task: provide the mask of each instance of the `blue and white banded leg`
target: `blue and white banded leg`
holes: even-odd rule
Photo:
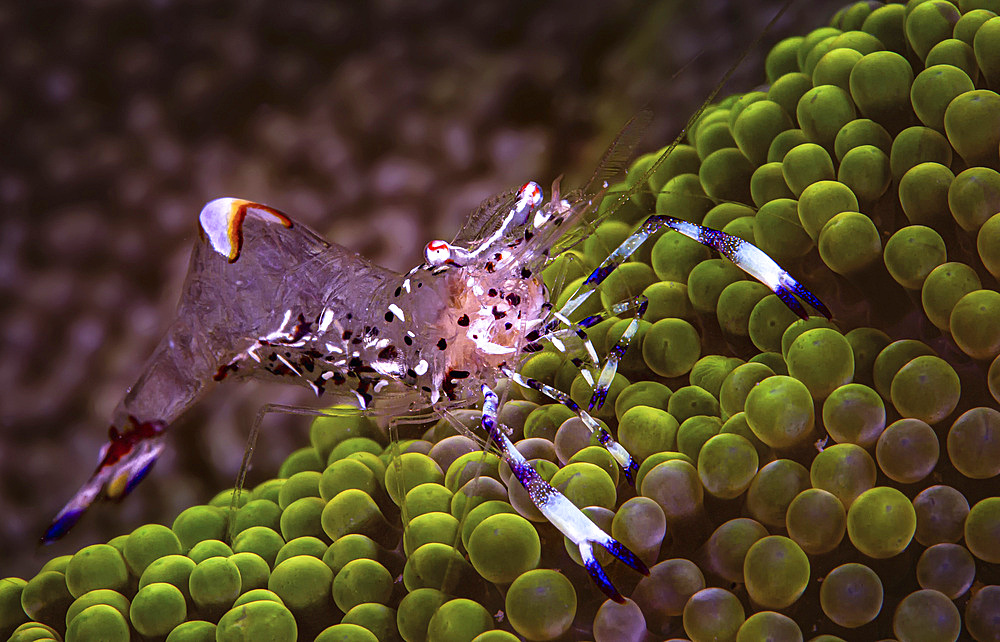
[[[558,312],[553,313],[553,320],[545,325],[546,333],[541,335],[536,334],[527,338],[534,341],[530,346],[537,346],[537,350],[541,349],[538,341],[548,340],[560,350],[564,351],[560,338],[575,333],[583,342],[592,365],[599,366],[600,362],[586,329],[606,319],[629,311],[633,311],[633,319],[614,346],[609,350],[607,358],[596,383],[588,370],[583,369],[582,374],[594,390],[588,406],[588,411],[600,410],[605,402],[620,361],[638,330],[640,321],[644,315],[648,305],[648,300],[643,294],[615,304],[605,311],[586,318],[575,324]],[[561,322],[571,326],[560,330],[554,329]],[[576,366],[582,366],[584,362],[574,360]]]
[[[584,410],[567,394],[547,384],[532,378],[525,377],[507,368],[500,369],[504,375],[519,385],[533,389],[564,405],[577,414],[591,433],[596,434],[601,445],[607,449],[620,466],[627,481],[633,485],[638,471],[638,464],[626,449],[613,439],[610,433],[601,426],[588,412]]]
[[[628,238],[600,264],[558,312],[563,316],[568,316],[593,294],[603,281],[652,235],[666,227],[674,230],[708,247],[713,248],[747,273],[767,286],[784,302],[786,306],[802,318],[807,319],[808,315],[796,296],[828,318],[833,316],[823,303],[764,252],[754,245],[740,238],[723,232],[669,216],[654,215],[649,217],[638,231]]]
[[[618,366],[632,339],[638,331],[640,321],[644,315],[648,305],[648,300],[644,295],[640,295],[633,317],[619,339],[609,351],[604,366],[596,383],[593,387],[593,392],[588,407],[588,411],[600,410],[606,401],[609,389],[617,371]]]
[[[561,493],[541,477],[498,426],[497,419],[499,401],[497,396],[488,386],[482,385],[484,400],[482,420],[482,427],[497,443],[513,474],[526,490],[535,506],[557,529],[578,547],[584,566],[599,589],[609,598],[621,604],[626,601],[614,586],[597,560],[593,550],[594,544],[599,545],[625,564],[644,575],[649,575],[649,569],[635,554],[600,528]]]

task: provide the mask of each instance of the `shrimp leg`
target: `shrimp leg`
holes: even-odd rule
[[[593,294],[603,281],[652,235],[666,227],[674,230],[704,245],[716,250],[746,272],[768,287],[794,312],[802,318],[808,318],[808,314],[796,298],[796,295],[829,319],[832,315],[828,308],[814,295],[758,247],[740,238],[723,232],[669,216],[655,215],[649,217],[639,230],[629,237],[596,268],[558,313],[567,317]]]
[[[579,337],[588,353],[591,365],[599,365],[600,361],[585,329],[603,320],[609,316],[619,314],[630,309],[634,310],[632,319],[620,337],[608,352],[607,358],[601,370],[596,383],[588,370],[581,368],[581,373],[594,390],[588,405],[587,411],[600,410],[605,403],[610,386],[614,379],[619,364],[633,338],[638,331],[640,322],[648,306],[648,299],[643,294],[626,301],[615,305],[609,313],[603,313],[590,316],[575,324],[555,312],[557,320],[569,324],[570,328],[549,333],[536,340],[549,340],[561,351],[565,351],[558,336],[563,333],[573,333]],[[535,341],[526,351],[536,351],[542,349]],[[573,362],[579,367],[587,362],[577,359]]]
[[[626,449],[617,442],[613,438],[589,413],[581,408],[570,396],[554,387],[532,378],[528,378],[507,368],[503,368],[501,373],[519,385],[536,390],[567,407],[578,415],[588,429],[597,436],[600,442],[609,452],[618,463],[629,483],[634,484],[635,477],[638,471],[638,464]]]
[[[617,371],[618,366],[632,339],[639,329],[639,324],[648,306],[648,299],[641,294],[632,319],[614,346],[610,349],[604,366],[601,371],[598,381],[593,387],[593,393],[588,407],[591,411],[601,409],[606,400],[609,389]]]
[[[497,417],[499,401],[497,395],[488,386],[482,385],[484,400],[482,427],[498,444],[513,474],[528,492],[534,504],[551,523],[577,546],[586,569],[597,586],[606,596],[618,603],[625,603],[624,599],[614,586],[597,560],[593,548],[595,544],[601,546],[624,563],[644,575],[650,575],[647,566],[630,550],[601,529],[561,493],[542,478],[499,428]]]

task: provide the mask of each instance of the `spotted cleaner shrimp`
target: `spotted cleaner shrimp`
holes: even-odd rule
[[[642,574],[649,571],[636,555],[601,529],[527,463],[498,420],[500,400],[495,391],[501,378],[532,388],[573,410],[614,457],[632,483],[637,463],[590,414],[602,407],[620,360],[636,332],[647,302],[638,296],[574,323],[570,318],[610,274],[657,231],[670,228],[720,252],[771,289],[798,315],[807,316],[797,296],[829,318],[827,307],[757,247],[728,234],[665,215],[653,215],[602,262],[558,310],[541,278],[541,270],[572,243],[564,233],[582,222],[593,223],[611,177],[634,149],[645,115],[631,121],[612,144],[587,186],[563,195],[557,179],[546,203],[540,186],[532,181],[486,200],[452,242],[432,241],[425,248],[425,262],[402,275],[383,268],[331,242],[276,209],[252,201],[228,197],[210,201],[199,214],[200,240],[195,244],[176,317],[113,415],[109,436],[93,474],[57,515],[41,539],[46,543],[64,536],[96,499],[122,499],[144,478],[165,447],[166,429],[216,382],[231,377],[270,377],[307,385],[316,392],[352,395],[360,408],[395,392],[416,396],[416,406],[470,405],[483,400],[482,428],[542,514],[577,547],[593,581],[611,600],[624,601],[594,556],[595,544]],[[579,337],[594,392],[585,409],[557,388],[519,374],[520,362],[547,343],[561,347],[566,337]],[[602,365],[585,331],[606,317],[630,313],[632,321]],[[604,214],[609,216],[653,175],[673,147],[668,148]]]
[[[497,420],[499,400],[494,390],[502,377],[536,390],[573,410],[614,457],[632,483],[638,464],[590,414],[602,407],[619,362],[637,328],[647,303],[641,295],[573,324],[568,317],[651,235],[667,227],[715,249],[774,291],[796,314],[807,316],[796,296],[829,317],[822,303],[757,247],[737,237],[669,216],[653,215],[602,262],[560,309],[554,309],[540,275],[567,229],[593,215],[607,189],[606,172],[632,151],[641,119],[634,119],[618,137],[587,187],[562,195],[557,179],[547,203],[534,181],[486,200],[454,242],[432,241],[425,248],[425,262],[402,275],[383,268],[323,238],[272,207],[237,198],[219,198],[205,205],[199,216],[201,239],[196,243],[176,318],[115,412],[109,440],[91,477],[57,515],[41,539],[48,543],[66,534],[96,498],[123,498],[144,478],[164,448],[167,428],[211,386],[230,375],[276,377],[308,385],[320,396],[328,390],[348,391],[363,409],[388,389],[417,393],[425,407],[448,401],[468,405],[484,398],[481,425],[541,513],[578,547],[588,573],[608,598],[624,601],[594,556],[595,544],[640,573],[649,574],[643,561],[601,529],[527,464]],[[608,316],[632,312],[632,321],[599,370],[587,408],[580,407],[566,393],[517,372],[521,361],[548,341],[562,346],[561,336],[579,336],[596,373],[599,362],[585,330]],[[665,154],[646,173],[654,173]]]

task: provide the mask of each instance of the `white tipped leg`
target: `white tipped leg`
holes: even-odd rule
[[[611,599],[619,603],[624,603],[624,599],[614,586],[595,557],[593,547],[598,545],[635,570],[645,575],[650,574],[647,566],[630,550],[601,529],[561,493],[542,478],[528,462],[496,424],[497,395],[484,385],[483,390],[485,398],[482,425],[499,445],[513,474],[528,492],[533,503],[552,524],[578,547],[586,569],[599,589]]]
[[[600,442],[618,462],[628,482],[634,484],[635,476],[638,470],[638,465],[634,459],[600,424],[565,393],[536,379],[524,377],[518,373],[505,368],[502,373],[520,386],[536,390],[576,412],[585,425],[592,433],[596,434]]]

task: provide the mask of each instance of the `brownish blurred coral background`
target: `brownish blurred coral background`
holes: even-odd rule
[[[642,106],[656,114],[642,150],[667,144],[783,3],[776,0],[682,2],[678,1],[420,2],[243,1],[229,2],[82,0],[73,2],[3,3],[0,18],[0,376],[0,576],[33,574],[46,558],[127,532],[144,521],[163,521],[233,483],[247,432],[262,399],[309,404],[308,390],[225,384],[174,427],[168,449],[148,481],[121,505],[97,506],[60,545],[36,553],[34,544],[48,521],[90,472],[106,436],[108,417],[163,331],[177,300],[201,204],[220,195],[238,195],[278,207],[332,239],[397,270],[411,266],[428,239],[452,237],[467,213],[485,196],[532,178],[547,187],[562,172],[573,185],[588,175],[618,128]],[[744,92],[763,81],[763,51],[782,37],[803,32],[829,17],[839,2],[798,2],[743,63],[727,90]],[[254,464],[262,476],[305,438],[308,422],[270,417]]]

